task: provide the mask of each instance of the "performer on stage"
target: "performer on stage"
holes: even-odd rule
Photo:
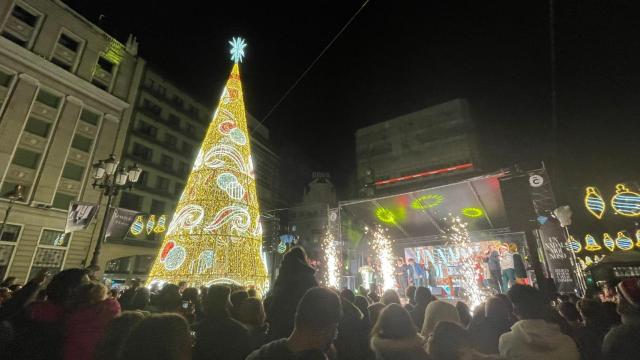
[[[490,281],[491,285],[498,294],[502,292],[501,286],[502,280],[502,275],[500,265],[500,255],[492,245],[485,254],[484,261],[487,263],[490,275]]]
[[[500,246],[500,256],[499,260],[502,273],[502,289],[504,293],[516,282],[514,263],[514,258],[513,254],[509,249],[508,245],[504,244]]]
[[[423,286],[424,285],[423,280],[425,276],[425,272],[423,268],[418,263],[417,264],[413,258],[409,258],[408,261],[408,265],[410,269],[413,276],[413,285],[417,287],[419,286]]]
[[[408,285],[410,270],[409,266],[405,264],[404,259],[405,258],[399,257],[397,260],[395,271],[395,275],[396,281],[398,285],[398,291],[400,294],[404,294],[406,289]]]

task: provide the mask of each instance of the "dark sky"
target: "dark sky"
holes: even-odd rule
[[[331,172],[342,194],[346,194],[354,165],[354,131],[360,127],[455,97],[468,97],[481,135],[481,143],[491,168],[527,159],[542,159],[547,153],[550,122],[548,1],[536,0],[512,1],[410,1],[372,0],[323,58],[266,122],[287,164],[284,177],[297,196],[312,170]],[[241,68],[248,111],[261,120],[307,66],[355,12],[364,1],[261,2],[255,1],[97,1],[68,0],[69,5],[96,23],[100,13],[106,15],[100,26],[123,41],[130,32],[138,36],[142,56],[169,74],[179,84],[214,104],[230,68],[227,40],[239,34],[248,40],[247,57]],[[597,183],[604,187],[617,180],[639,179],[640,49],[637,1],[616,0],[570,1],[556,0],[557,83],[560,150],[558,189],[561,198],[573,199],[586,184]]]

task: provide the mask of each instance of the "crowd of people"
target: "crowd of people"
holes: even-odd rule
[[[44,271],[22,286],[0,287],[0,359],[131,360],[157,359],[176,360],[234,359],[263,360],[313,359],[363,360],[550,359],[635,359],[636,342],[640,333],[640,285],[637,279],[628,279],[617,284],[617,302],[600,302],[596,297],[546,296],[533,287],[516,283],[506,294],[492,296],[472,310],[464,303],[437,300],[426,286],[408,286],[402,297],[394,290],[387,290],[380,296],[373,292],[332,289],[319,286],[302,248],[294,247],[285,255],[276,280],[271,289],[263,296],[254,289],[234,288],[220,284],[198,288],[188,287],[186,282],[150,289],[135,282],[124,292],[110,291],[102,284],[92,279],[86,269],[66,269],[48,281]]]

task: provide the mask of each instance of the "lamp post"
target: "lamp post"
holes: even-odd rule
[[[92,185],[94,189],[98,188],[102,190],[102,196],[107,196],[107,203],[97,242],[92,257],[89,267],[95,269],[99,269],[98,264],[102,242],[104,241],[106,226],[113,197],[117,195],[121,189],[131,189],[138,180],[143,170],[135,164],[127,169],[118,165],[120,164],[113,153],[107,159],[99,161],[92,166],[92,174],[94,181]]]
[[[7,207],[3,221],[0,225],[0,240],[1,242],[6,222],[13,207],[13,206],[16,201],[21,201],[24,199],[23,190],[23,185],[16,185],[13,190],[5,194],[5,197],[9,199],[9,206]]]

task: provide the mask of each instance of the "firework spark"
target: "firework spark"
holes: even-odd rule
[[[371,242],[371,246],[379,260],[383,283],[383,290],[394,289],[395,287],[394,269],[393,262],[393,254],[391,245],[391,241],[387,236],[385,232],[381,227],[377,227],[373,232]]]
[[[333,235],[328,229],[322,243],[322,247],[324,250],[324,258],[326,266],[326,272],[324,278],[324,282],[326,286],[338,289],[339,287],[339,268],[338,253],[336,243]]]

